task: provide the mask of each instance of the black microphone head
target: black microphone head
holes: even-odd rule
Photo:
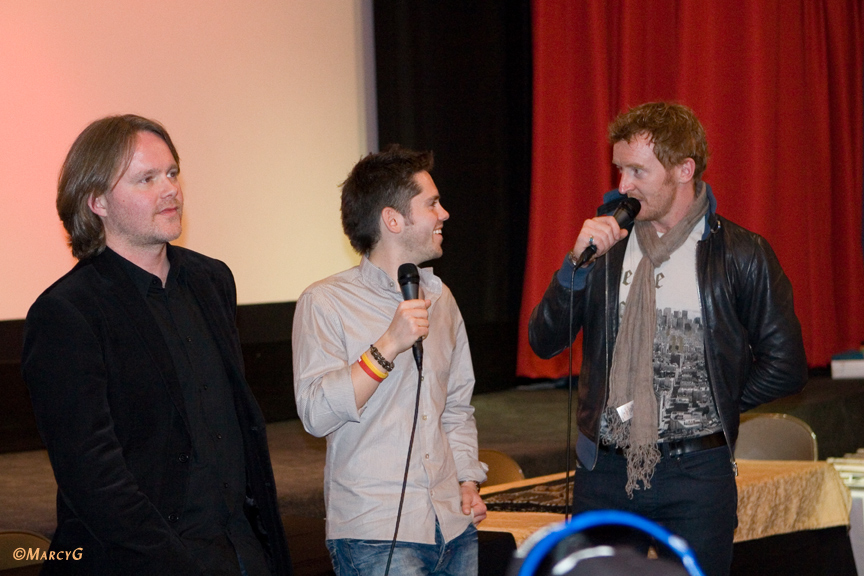
[[[412,263],[405,263],[399,266],[397,273],[398,280],[404,300],[414,300],[419,298],[419,271],[416,265]],[[413,346],[413,355],[418,368],[422,372],[423,352],[422,338],[416,341]]]
[[[419,294],[419,272],[417,266],[412,263],[405,263],[399,266],[397,274],[398,279],[404,299],[409,300],[417,299]]]
[[[619,205],[613,214],[613,216],[616,220],[621,228],[624,228],[630,225],[635,219],[641,209],[641,204],[639,200],[627,196]]]

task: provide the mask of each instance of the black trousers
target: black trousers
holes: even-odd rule
[[[734,530],[737,525],[737,489],[728,447],[724,446],[662,459],[655,469],[650,488],[634,491],[632,499],[627,496],[625,489],[627,478],[625,457],[614,452],[600,451],[595,470],[577,469],[574,478],[573,515],[589,510],[610,509],[631,512],[655,522],[688,542],[706,576],[729,576],[732,559]],[[658,555],[676,557],[673,552],[658,547]]]

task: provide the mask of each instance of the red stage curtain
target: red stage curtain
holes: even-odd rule
[[[802,324],[809,365],[827,366],[833,353],[858,346],[864,338],[864,266],[862,262],[862,0],[753,0],[749,1],[533,0],[534,78],[533,174],[528,253],[520,323],[518,375],[535,378],[564,376],[567,354],[542,362],[530,349],[527,339],[528,318],[586,218],[592,217],[603,193],[618,186],[606,137],[607,123],[619,112],[645,101],[674,100],[692,107],[706,128],[711,155],[705,177],[717,196],[720,214],[768,238],[793,284],[796,310]],[[574,372],[581,362],[581,338],[574,351]]]

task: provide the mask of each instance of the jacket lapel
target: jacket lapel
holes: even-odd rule
[[[249,412],[250,401],[255,402],[245,380],[243,367],[242,352],[235,330],[234,316],[236,297],[231,293],[222,293],[220,289],[229,290],[233,288],[206,270],[185,258],[186,263],[187,285],[197,302],[215,341],[229,380],[232,386],[236,409],[241,422],[248,422],[255,418]],[[244,444],[248,444],[248,438],[244,433]],[[247,455],[257,452],[247,450]],[[181,251],[175,249],[175,254]]]
[[[185,258],[184,262],[185,270],[188,280],[186,285],[195,298],[217,345],[221,356],[230,377],[234,382],[238,378],[243,379],[242,354],[234,332],[235,328],[234,319],[232,313],[235,309],[234,302],[230,301],[230,295],[219,294],[217,283],[218,279]],[[175,249],[176,258],[181,259],[185,254]]]

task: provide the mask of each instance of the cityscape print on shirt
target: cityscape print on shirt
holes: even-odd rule
[[[700,311],[656,309],[656,329],[653,353],[654,389],[658,408],[658,436],[661,441],[673,441],[705,435],[722,430],[722,426],[712,396],[705,363],[704,344],[704,328]],[[623,317],[625,302],[620,302],[619,307],[619,318]],[[606,432],[605,421],[602,431]]]
[[[678,440],[702,435],[721,430],[721,424],[714,403],[706,369],[704,349],[704,328],[700,311],[666,309],[657,309],[657,325],[654,344],[654,385],[659,413],[659,436],[661,440]]]

